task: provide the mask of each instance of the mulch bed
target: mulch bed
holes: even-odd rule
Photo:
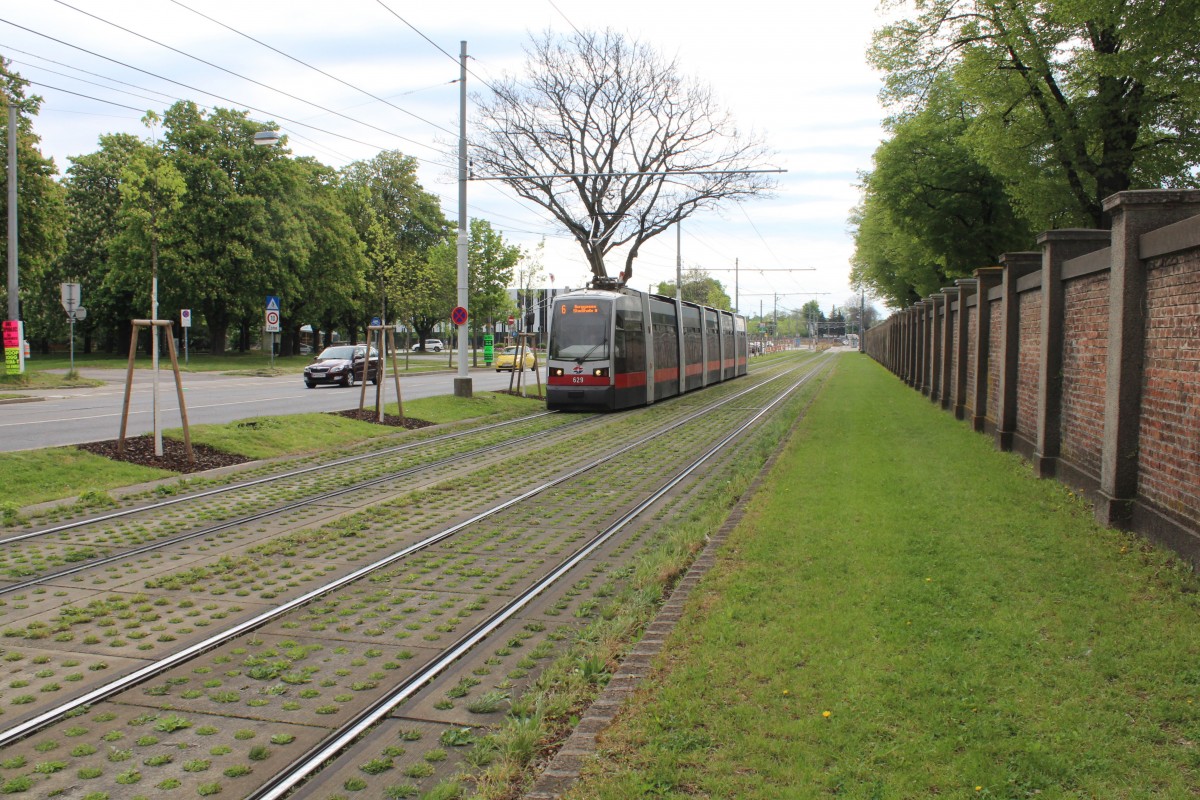
[[[173,439],[162,438],[163,453],[161,457],[155,455],[153,435],[126,437],[123,453],[118,453],[118,443],[116,439],[77,445],[80,449],[115,460],[182,473],[192,473],[245,463],[254,459],[229,453],[201,444],[193,444],[194,462],[189,462],[184,443]],[[374,411],[352,409],[335,413],[351,419],[409,429],[417,429],[430,426],[434,423],[408,417],[401,418],[393,415],[385,415],[384,423],[378,423]]]
[[[402,417],[385,414],[383,422],[379,423],[377,419],[377,413],[374,409],[368,410],[351,409],[333,413],[351,419],[413,430],[431,426],[435,423],[408,417]]]
[[[173,439],[162,438],[163,456],[155,455],[154,441],[152,435],[125,438],[123,453],[118,453],[118,443],[116,439],[77,445],[80,449],[115,460],[182,473],[191,473],[244,463],[253,460],[244,456],[227,453],[201,444],[193,444],[194,462],[189,462],[184,443]]]

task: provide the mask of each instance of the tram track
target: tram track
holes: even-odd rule
[[[364,579],[384,581],[380,576],[392,568],[392,574],[385,580],[395,580],[396,573],[394,565],[437,546],[445,548],[447,541],[465,531],[480,527],[483,521],[513,510],[557,487],[580,482],[581,478],[605,464],[686,427],[715,426],[719,407],[738,407],[737,400],[749,401],[740,405],[755,406],[754,393],[769,391],[771,387],[759,384],[729,394],[712,403],[705,402],[694,412],[666,422],[659,421],[655,430],[635,440],[602,453],[599,457],[574,468],[562,470],[552,479],[506,499],[479,513],[443,528],[435,534],[411,543],[363,566],[348,570],[318,587],[279,602],[276,607],[237,622],[218,635],[208,637],[176,650],[171,654],[155,658],[155,663],[130,671],[115,681],[98,686],[68,702],[54,707],[0,732],[0,748],[8,748],[31,737],[36,733],[55,725],[62,726],[61,719],[73,714],[88,714],[90,707],[108,698],[114,698],[161,675],[170,673],[176,675],[165,685],[170,688],[172,680],[187,682],[180,669],[198,656],[212,653],[218,650],[227,651],[233,641],[246,638],[270,625],[279,632],[299,628],[297,624],[280,622],[301,610],[350,586],[363,583]],[[410,693],[428,682],[435,673],[431,673],[422,678],[414,677],[406,681]],[[473,552],[471,557],[479,558],[488,548],[476,545],[460,545],[460,550]],[[537,588],[525,590],[523,597],[532,598],[544,591],[547,584],[534,583]],[[534,579],[529,576],[543,568],[539,566],[536,571],[523,573],[516,582]],[[164,701],[166,707],[179,706],[180,698]],[[213,713],[210,703],[195,713]],[[162,694],[150,694],[151,697],[171,696],[169,688]],[[801,380],[808,381],[815,372],[814,368]],[[510,615],[523,606],[514,606],[510,603],[504,608],[514,608]],[[362,535],[364,540],[375,534],[366,530]],[[122,701],[135,706],[144,701]],[[255,718],[265,712],[249,712]],[[586,494],[586,488],[572,490]],[[585,548],[578,548],[573,552],[580,553]],[[507,616],[495,623],[501,625]],[[373,709],[385,707],[372,704]],[[475,615],[479,608],[469,613]]]
[[[272,777],[270,781],[248,796],[248,800],[279,800],[295,789],[297,785],[343,751],[349,745],[414,695],[417,691],[499,628],[543,592],[561,580],[584,560],[688,478],[800,387],[821,373],[812,370],[675,474],[672,478],[586,542],[565,559],[550,573],[515,597],[493,615],[466,634],[439,658],[406,680],[317,748],[313,749]],[[643,441],[629,447],[642,446]]]

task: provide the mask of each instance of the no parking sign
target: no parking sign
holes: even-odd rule
[[[453,308],[451,318],[452,324],[460,326],[467,323],[468,317],[467,309],[461,306]]]

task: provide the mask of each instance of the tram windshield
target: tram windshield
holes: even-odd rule
[[[607,360],[609,356],[609,331],[611,316],[611,300],[588,298],[584,299],[559,299],[555,301],[549,341],[549,359],[573,360],[577,362]]]

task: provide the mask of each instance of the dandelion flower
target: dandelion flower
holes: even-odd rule
[[[825,710],[827,711],[823,711],[822,716],[825,718],[829,718],[831,715],[831,711]]]

